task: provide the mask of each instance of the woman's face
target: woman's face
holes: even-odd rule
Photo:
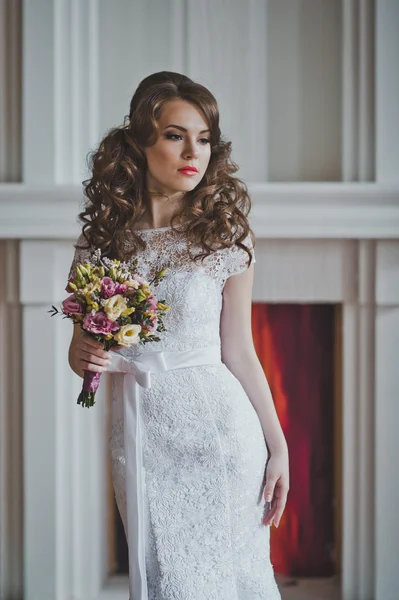
[[[145,148],[148,166],[147,175],[147,189],[152,192],[158,192],[169,195],[178,192],[187,192],[192,190],[199,184],[205,173],[211,156],[210,139],[210,130],[200,110],[186,101],[180,99],[176,99],[167,102],[163,107],[158,123],[159,131],[156,143],[152,146]],[[193,170],[181,171],[183,167],[193,167]]]

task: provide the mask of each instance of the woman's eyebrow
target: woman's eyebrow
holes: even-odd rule
[[[184,132],[187,132],[187,129],[181,126],[175,124],[171,124],[167,126],[163,129],[166,129],[170,127],[173,127],[178,129]],[[210,131],[210,129],[206,129],[199,132],[200,134],[205,133]]]

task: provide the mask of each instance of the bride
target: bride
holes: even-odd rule
[[[92,157],[92,177],[85,182],[86,207],[80,215],[83,225],[71,267],[71,276],[77,263],[88,260],[97,247],[108,257],[129,261],[137,258],[136,273],[149,281],[158,270],[167,269],[156,294],[170,306],[159,341],[106,352],[76,324],[69,352],[70,367],[81,377],[84,370],[112,373],[112,424],[110,442],[114,491],[128,541],[130,600],[278,600],[280,596],[270,558],[270,525],[278,526],[284,512],[289,486],[288,449],[274,406],[268,383],[254,348],[251,329],[251,300],[255,261],[254,238],[247,219],[251,204],[245,184],[233,175],[237,168],[230,158],[231,144],[220,137],[218,104],[210,91],[182,74],[161,71],[145,78],[135,91],[125,125],[109,130]]]

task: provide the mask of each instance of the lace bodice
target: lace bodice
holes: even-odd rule
[[[219,334],[220,314],[222,306],[222,294],[225,283],[228,278],[245,270],[248,266],[249,257],[245,251],[237,246],[217,250],[202,261],[194,262],[189,255],[186,239],[183,235],[169,227],[140,230],[136,231],[146,243],[146,248],[134,256],[138,259],[137,274],[149,281],[153,278],[156,272],[164,268],[169,270],[156,288],[156,296],[171,307],[164,317],[165,330],[162,334],[160,342],[142,344],[120,351],[123,356],[133,356],[142,353],[157,350],[187,350],[220,344]],[[77,262],[84,262],[90,259],[93,249],[81,250],[77,249],[71,267],[71,274]],[[244,243],[251,250],[252,262],[256,262],[255,253],[249,234]],[[87,244],[81,234],[78,241],[82,245]],[[201,248],[193,248],[192,252],[195,256]]]

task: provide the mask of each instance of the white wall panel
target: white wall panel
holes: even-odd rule
[[[187,75],[208,87],[217,99],[221,115],[221,128],[226,138],[233,142],[233,158],[238,164],[240,168],[238,176],[254,181],[265,181],[267,177],[267,107],[266,84],[266,50],[267,4],[266,0],[252,0],[245,2],[238,0],[204,0],[200,2],[193,0],[187,0]]]
[[[55,183],[55,169],[56,161],[54,131],[54,99],[53,95],[55,74],[53,69],[54,55],[54,32],[53,23],[56,8],[55,3],[44,0],[25,0],[23,6],[23,115],[23,181],[32,184],[40,182]]]
[[[104,134],[109,128],[123,124],[123,117],[129,113],[130,100],[137,86],[143,78],[154,72],[165,70],[184,72],[185,64],[185,4],[183,0],[165,0],[161,2],[154,0],[121,0],[114,2],[99,0],[100,12],[99,34],[100,44],[99,54],[100,72],[100,130]]]
[[[375,474],[375,516],[374,525],[375,547],[375,600],[396,600],[398,593],[397,579],[398,561],[397,541],[399,537],[399,520],[397,516],[399,492],[398,449],[399,393],[399,371],[398,367],[399,345],[399,303],[395,305],[379,307],[376,314],[375,377]]]
[[[23,25],[24,29],[23,50],[23,182],[33,185],[43,182],[50,184],[80,183],[87,173],[85,160],[87,151],[98,140],[98,105],[99,101],[98,84],[98,25],[97,0],[86,0],[82,2],[75,0],[25,0],[23,7]]]
[[[0,182],[15,182],[21,180],[21,84],[21,76],[22,36],[21,0],[1,0],[0,5]]]
[[[267,55],[267,75],[268,103],[266,108],[268,120],[268,144],[269,167],[268,172],[270,181],[334,181],[340,179],[340,126],[341,112],[340,108],[341,80],[340,50],[341,38],[341,2],[325,0],[268,0]]]
[[[23,393],[24,479],[24,600],[65,600],[70,597],[78,600],[97,599],[108,574],[107,513],[107,479],[105,475],[107,444],[106,418],[109,387],[106,376],[102,379],[95,406],[89,411],[75,404],[83,381],[71,371],[68,362],[68,349],[72,333],[72,325],[60,317],[51,317],[47,312],[51,306],[65,297],[64,286],[73,253],[71,242],[36,241],[23,241],[21,245],[21,279],[20,302],[23,306],[23,353],[22,370],[24,385]]]
[[[376,261],[377,265],[376,280],[376,299],[378,303],[389,305],[399,305],[399,243],[397,241],[380,240],[377,244]],[[399,389],[398,391],[398,400],[399,398]],[[398,363],[399,365],[399,356]]]
[[[378,182],[399,183],[399,121],[398,117],[399,95],[399,70],[398,66],[399,48],[399,2],[395,0],[376,0],[375,21],[377,45],[375,50],[376,72],[376,85],[375,89],[377,130],[376,135],[376,178]]]
[[[256,256],[253,301],[271,302],[332,303],[353,302],[356,296],[357,243],[355,241],[329,240],[274,240],[258,238],[255,249]]]

